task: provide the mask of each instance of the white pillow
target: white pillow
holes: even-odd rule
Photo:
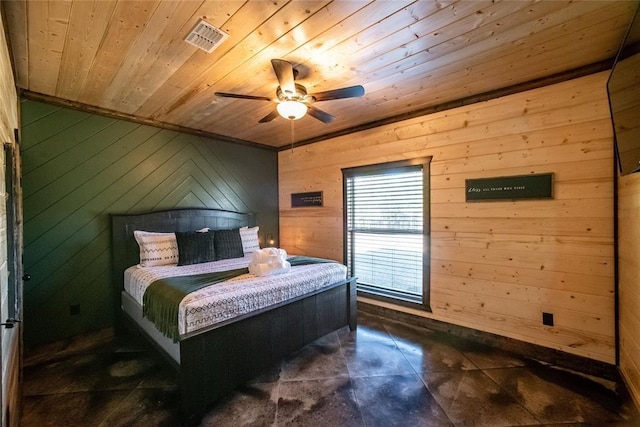
[[[140,266],[145,267],[177,264],[179,259],[178,247],[175,233],[166,233],[150,232],[135,230],[134,236],[140,248]]]
[[[259,227],[257,226],[250,228],[246,227],[247,226],[239,228],[240,236],[242,241],[243,251],[245,255],[252,253],[260,249],[259,239],[258,235]]]

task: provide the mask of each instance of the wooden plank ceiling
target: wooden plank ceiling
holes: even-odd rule
[[[458,1],[454,0],[418,1],[112,1],[101,0],[15,1],[2,1],[15,67],[17,85],[28,95],[138,118],[143,121],[169,124],[277,148],[313,140],[486,93],[611,61],[622,41],[637,3],[628,1]],[[270,61],[273,57],[288,60],[298,71],[297,81],[311,93],[361,84],[366,90],[365,97],[317,102],[315,106],[337,117],[327,125],[307,115],[291,124],[281,116],[268,123],[257,122],[275,108],[273,102],[215,97],[215,91],[238,93],[274,98],[278,84]],[[201,17],[229,34],[229,38],[210,54],[183,42],[187,34]]]

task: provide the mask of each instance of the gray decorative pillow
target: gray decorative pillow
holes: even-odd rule
[[[215,246],[214,239],[215,233],[212,231],[202,232],[195,231],[191,232],[175,232],[177,242],[179,258],[178,263],[179,266],[215,261]]]
[[[216,230],[214,239],[215,241],[215,259],[218,260],[234,258],[240,258],[244,256],[243,247],[239,229],[234,229],[232,230]]]

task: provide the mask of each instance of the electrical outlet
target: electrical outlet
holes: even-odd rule
[[[70,315],[72,315],[72,316],[80,314],[80,304],[71,304],[69,308]]]
[[[553,314],[551,313],[542,312],[542,321],[543,325],[552,326],[554,326],[554,321]]]

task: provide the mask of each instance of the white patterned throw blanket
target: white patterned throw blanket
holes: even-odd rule
[[[260,277],[250,274],[243,274],[227,281],[203,288],[189,294],[180,302],[177,318],[179,335],[183,335],[220,322],[283,302],[323,288],[346,279],[346,267],[340,263],[330,262],[294,266],[287,272],[275,275]],[[125,291],[130,295],[142,306],[145,291],[153,282],[163,278],[193,275],[247,268],[253,257],[250,255],[245,257],[183,266],[131,267],[125,271]]]

